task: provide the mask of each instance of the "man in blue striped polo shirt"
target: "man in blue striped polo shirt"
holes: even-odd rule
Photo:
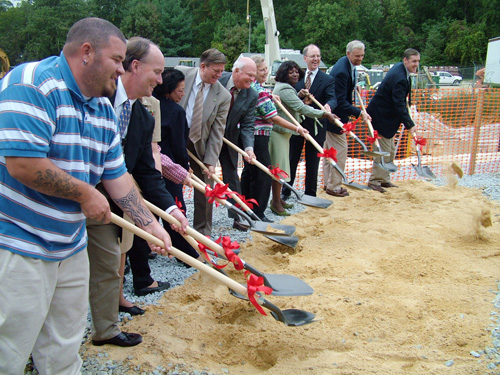
[[[122,61],[126,50],[125,38],[118,28],[106,21],[95,18],[86,18],[75,23],[69,32],[61,55],[19,66],[0,81],[0,363],[0,374],[22,374],[30,353],[40,374],[78,374],[82,363],[78,353],[86,323],[89,269],[86,247],[85,217],[109,223],[111,215],[108,200],[94,187],[100,180],[116,203],[142,228],[163,240],[168,248],[171,244],[168,235],[145,206],[125,167],[119,138],[116,134],[115,115],[109,101],[101,97],[111,95],[116,89],[116,79],[123,71]],[[152,246],[153,251],[164,253],[164,249]]]

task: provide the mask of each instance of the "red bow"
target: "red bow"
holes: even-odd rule
[[[271,173],[275,177],[278,179],[283,178],[287,178],[289,177],[287,173],[279,168],[279,164],[278,163],[276,167],[270,166],[268,167]]]
[[[211,264],[218,269],[221,269],[226,267],[229,263],[227,263],[223,265],[219,265],[215,262],[212,259],[207,253],[208,247],[201,243],[198,243],[198,247],[200,251],[204,254],[205,258],[210,261]],[[207,236],[205,237],[209,238],[211,237]]]
[[[248,271],[245,271],[245,276],[247,280],[247,292],[249,300],[262,315],[267,315],[263,309],[258,303],[255,298],[256,292],[262,292],[268,295],[272,293],[272,288],[263,285],[264,281],[263,277],[259,277],[253,274]]]
[[[353,131],[354,131],[355,128],[360,119],[361,118],[357,118],[354,122],[349,122],[343,126],[343,130],[340,131],[343,133],[349,133]]]
[[[181,208],[183,207],[182,202],[177,198],[179,197],[175,197],[175,203],[176,205],[179,209],[185,216],[186,213],[184,212],[186,211]]]
[[[329,149],[325,149],[324,148],[323,153],[317,153],[318,158],[319,157],[323,157],[333,159],[336,163],[337,161],[337,150],[332,147]]]
[[[370,144],[372,144],[376,142],[377,140],[381,138],[378,134],[378,131],[376,130],[374,130],[374,136],[372,137],[368,136],[367,138]]]
[[[416,137],[414,137],[414,138],[416,145],[425,146],[427,141],[426,139],[420,136]]]
[[[240,248],[239,242],[235,241],[231,241],[231,239],[228,235],[223,237],[219,237],[215,242],[220,245],[222,242],[222,247],[223,247],[226,259],[233,264],[236,270],[241,270],[245,267],[241,260],[232,250]]]
[[[205,185],[205,195],[209,198],[208,203],[211,203],[210,204],[215,202],[217,208],[219,206],[219,202],[216,201],[216,198],[222,199],[226,199],[228,194],[227,190],[228,188],[228,184],[224,185],[216,183],[213,189],[211,189],[209,185]]]
[[[254,199],[253,198],[249,199],[245,199],[247,198],[243,195],[233,191],[234,192],[232,192],[228,194],[235,195],[246,205],[251,209],[253,210],[254,205],[255,203],[258,207],[259,206],[258,202]],[[240,204],[236,203],[235,205],[237,208],[241,208]]]

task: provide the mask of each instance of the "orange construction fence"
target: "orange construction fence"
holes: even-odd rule
[[[463,86],[413,89],[411,113],[417,128],[417,134],[427,139],[427,143],[422,150],[422,165],[428,166],[437,177],[444,176],[453,160],[460,165],[465,174],[492,173],[500,171],[500,88],[475,88]],[[417,158],[413,141],[408,139],[408,133],[402,125],[394,139],[398,147],[395,163],[399,170],[391,175],[393,180],[420,179],[412,165],[417,165]],[[372,160],[362,154],[363,147],[348,136],[348,157],[344,171],[349,181],[367,184],[371,172]],[[302,156],[298,169],[294,187],[300,190],[304,190],[305,167]],[[366,125],[358,123],[354,132],[366,145],[368,149],[372,149],[368,139],[369,134]],[[366,107],[376,90],[362,90],[362,98]],[[320,162],[319,181],[318,186],[322,187],[322,167]],[[191,196],[193,189],[185,189],[186,198]],[[244,167],[240,158],[240,168]],[[357,100],[356,105],[361,106]]]

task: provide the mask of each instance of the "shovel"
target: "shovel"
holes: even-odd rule
[[[384,158],[382,155],[380,158],[380,163],[374,161],[377,165],[391,173],[396,172],[397,170],[397,166],[393,163],[392,162],[388,163],[384,163]],[[370,120],[366,121],[369,131],[371,137],[374,137],[374,130]],[[366,111],[363,101],[357,89],[355,89],[356,94],[361,105],[363,111]],[[384,153],[381,149],[378,139],[375,139],[375,145],[377,148],[379,153],[385,154],[387,157],[387,152]]]
[[[259,271],[247,263],[240,257],[244,267],[244,269],[259,277],[263,277],[264,281],[264,285],[273,289],[273,294],[280,296],[290,296],[309,295],[313,293],[313,289],[306,283],[300,279],[292,275],[270,274],[266,274]],[[192,228],[188,226],[186,230],[187,234],[182,236],[196,249],[198,248],[198,241],[213,251],[219,256],[225,259],[225,252],[222,246],[213,241]],[[146,205],[152,212],[171,224],[174,224],[180,227],[180,223],[176,218],[149,202],[145,201]]]
[[[263,222],[250,208],[242,199],[236,195],[233,195],[232,198],[242,207],[245,212],[257,222]],[[296,232],[296,228],[292,225],[288,225],[272,223],[266,223],[271,227],[278,230],[283,231],[288,235],[292,236]],[[203,162],[200,161],[191,151],[187,150],[188,153],[192,160],[194,160],[204,171],[208,171],[208,169]],[[211,177],[218,183],[224,185],[223,181],[215,174]],[[270,239],[275,240],[274,237]],[[231,191],[229,188],[226,190]]]
[[[275,320],[279,321],[288,326],[299,326],[308,324],[314,322],[315,314],[303,310],[293,309],[282,310],[262,297],[259,293],[255,293],[256,302],[270,311]],[[218,272],[210,267],[175,248],[171,247],[169,251],[172,255],[202,272],[207,274],[237,293],[249,299],[248,289],[230,278]],[[151,243],[164,248],[164,244],[161,240],[130,223],[118,216],[112,213],[111,222],[129,231]]]
[[[289,184],[281,178],[279,178],[271,173],[268,167],[265,166],[256,159],[253,159],[253,164],[270,176],[273,179],[289,189],[295,194],[297,198],[297,202],[301,204],[313,207],[322,208],[328,208],[333,202],[329,200],[311,196],[305,194],[301,194]],[[243,150],[231,142],[224,138],[222,139],[227,145],[235,150],[242,155],[248,157],[248,154]]]
[[[421,164],[421,156],[420,145],[417,138],[415,136],[414,139],[416,146],[417,155],[418,163],[416,166],[412,163],[413,168],[414,168],[419,176],[425,178],[429,179],[433,179],[437,177],[435,175],[429,167]]]
[[[369,189],[369,187],[358,184],[354,182],[348,182],[347,178],[342,170],[332,158],[326,158],[331,164],[342,176],[343,184],[361,190],[365,189]],[[317,142],[310,134],[305,134],[305,138],[312,143],[315,148],[321,153],[325,152],[323,149]],[[296,126],[300,125],[296,120],[287,110],[280,102],[275,102],[280,108],[290,119]]]
[[[298,237],[290,236],[286,232],[279,230],[273,231],[269,230],[272,229],[269,225],[269,223],[261,222],[257,222],[253,220],[245,213],[226,200],[225,199],[215,198],[215,200],[237,215],[243,220],[247,222],[249,229],[256,232],[273,236],[278,236],[283,237],[281,241],[287,243],[287,246],[294,247],[298,241]],[[192,184],[195,189],[205,194],[205,188],[206,184],[196,176],[192,174]],[[244,223],[241,224],[245,225]]]
[[[369,151],[367,147],[364,142],[361,141],[354,132],[350,131],[348,133],[357,143],[361,145],[363,149],[362,154],[363,154],[370,157],[378,157],[387,156],[391,155],[387,152],[379,151]],[[319,102],[317,100],[313,95],[309,95],[309,96],[316,105],[322,110],[326,111],[326,110],[323,105]],[[338,126],[339,128],[344,129],[342,122],[336,119],[335,120],[334,124]]]
[[[436,178],[435,174],[432,171],[428,166],[422,166],[421,161],[421,153],[420,148],[421,144],[418,138],[416,136],[414,137],[416,152],[417,150],[417,157],[418,163],[416,167],[412,162],[413,167],[416,171],[419,176],[425,178],[432,179]],[[412,118],[411,111],[407,102],[407,107],[408,113],[411,119],[413,120]]]

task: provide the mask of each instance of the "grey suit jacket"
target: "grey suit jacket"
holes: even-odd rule
[[[224,88],[220,82],[212,84],[204,103],[202,121],[202,131],[200,140],[194,144],[194,148],[199,158],[206,164],[215,166],[218,160],[223,141],[222,140],[225,131],[226,123],[231,97],[228,91]],[[199,68],[194,68],[182,66],[176,66],[177,69],[183,72],[185,76],[185,90],[186,94],[179,104],[186,110],[189,97]]]
[[[241,145],[244,149],[248,147],[254,147],[254,141],[255,111],[258,96],[257,92],[252,87],[240,90],[227,119],[225,133],[225,138],[234,143]],[[219,81],[225,88],[228,81],[231,76],[232,72],[224,72]],[[232,158],[237,158],[237,152],[231,149],[229,151]]]

